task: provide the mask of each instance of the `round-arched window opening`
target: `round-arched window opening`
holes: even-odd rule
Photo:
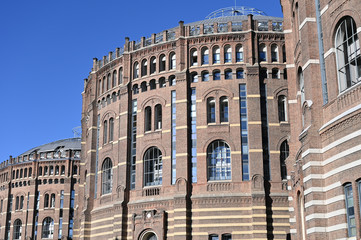
[[[158,239],[155,233],[153,232],[147,232],[143,234],[142,235],[140,238],[140,240],[156,240]]]

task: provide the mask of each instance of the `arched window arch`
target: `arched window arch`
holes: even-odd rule
[[[287,100],[286,96],[282,95],[278,97],[278,113],[279,121],[282,122],[286,122],[288,121],[287,116]]]
[[[142,92],[146,92],[147,90],[147,82],[143,81],[141,84],[141,90]]]
[[[236,74],[237,79],[244,79],[244,70],[242,69],[237,69]]]
[[[286,162],[285,162],[289,155],[289,146],[286,140],[284,141],[283,141],[280,147],[280,162],[281,178],[282,180],[286,180],[287,178],[287,171]]]
[[[230,69],[226,69],[224,73],[225,73],[225,79],[228,80],[232,79],[232,70]]]
[[[166,82],[164,77],[163,77],[159,79],[159,88],[163,88],[166,87]]]
[[[114,139],[114,118],[110,118],[109,121],[109,142],[113,141]]]
[[[273,44],[271,47],[271,61],[274,62],[279,62],[278,47],[276,44]]]
[[[119,73],[118,80],[119,84],[122,84],[123,82],[123,69],[121,68],[119,69]]]
[[[65,166],[63,164],[61,167],[61,175],[65,175]]]
[[[144,115],[144,121],[145,125],[144,127],[146,132],[149,131],[151,131],[151,115],[152,115],[151,111],[151,107],[149,106],[145,108]]]
[[[144,157],[144,185],[146,186],[161,185],[162,183],[162,152],[156,147],[151,147],[145,152]]]
[[[335,40],[336,56],[337,68],[338,72],[339,90],[341,92],[361,81],[361,63],[360,44],[357,31],[357,27],[355,22],[352,17],[347,16],[341,20],[336,31]]]
[[[117,98],[116,92],[114,92],[113,91],[112,96],[111,98],[113,103],[116,102]]]
[[[209,235],[208,239],[211,240],[219,240],[219,238],[217,234],[212,234],[210,235]]]
[[[44,208],[48,208],[49,206],[49,194],[45,194],[44,197]]]
[[[214,70],[213,73],[213,80],[221,80],[221,74],[219,70]]]
[[[214,123],[216,122],[215,117],[215,98],[211,97],[210,96],[207,100],[207,122],[210,123]]]
[[[157,235],[156,237],[155,233],[151,232],[148,232],[148,234],[147,232],[141,240],[158,240]]]
[[[198,64],[198,54],[196,49],[192,49],[190,53],[192,54],[190,54],[191,56],[191,66],[197,66]]]
[[[150,74],[152,74],[156,72],[156,61],[157,63],[156,57],[152,57],[150,61]]]
[[[106,119],[103,123],[103,144],[106,144],[108,139],[108,123]]]
[[[104,75],[103,80],[102,88],[102,92],[103,94],[106,90],[106,78]]]
[[[227,122],[229,121],[228,116],[229,116],[228,111],[229,110],[228,107],[228,98],[226,96],[222,96],[220,99],[220,121],[223,122]]]
[[[279,79],[280,77],[280,72],[278,68],[273,68],[272,71],[272,79]]]
[[[154,118],[155,116],[154,125],[155,123],[154,129],[157,130],[162,128],[162,106],[159,104],[158,103],[155,107],[155,111]]]
[[[175,69],[176,69],[176,55],[173,51],[170,55],[170,60],[169,64],[170,64],[169,68],[170,70]]]
[[[50,208],[55,208],[55,194],[53,193],[51,194],[50,203]]]
[[[115,87],[117,84],[117,72],[118,71],[114,70],[112,76],[112,87]]]
[[[156,81],[157,80],[153,79],[152,80],[151,79],[149,83],[150,89],[151,90],[157,89],[156,88]]]
[[[224,48],[224,62],[227,63],[231,63],[232,61],[232,49],[230,45],[226,45]]]
[[[232,235],[228,233],[226,234],[222,234],[222,240],[232,240]]]
[[[196,72],[192,72],[191,75],[191,82],[194,83],[198,82],[198,73]]]
[[[133,94],[135,95],[139,93],[139,91],[138,84],[134,84],[133,87]]]
[[[139,66],[138,62],[135,62],[134,64],[133,75],[134,80],[135,79],[139,77]]]
[[[213,64],[217,64],[220,63],[220,48],[218,46],[214,46],[216,47],[213,47]]]
[[[207,64],[209,64],[209,51],[207,47],[203,47],[205,48],[202,48],[202,59],[201,57],[202,61],[202,65]]]
[[[145,58],[142,62],[141,72],[141,76],[146,76],[147,75],[147,71],[148,63],[146,59]]]
[[[51,239],[53,238],[54,230],[54,220],[52,218],[48,217],[47,217],[43,220],[42,227],[42,238],[46,238]]]
[[[202,74],[202,81],[204,82],[208,82],[209,80],[209,72],[207,71],[203,71]]]
[[[238,45],[236,49],[236,60],[237,62],[241,62],[245,61],[243,59],[243,47],[242,45]]]
[[[45,166],[44,169],[44,176],[48,175],[48,166]]]
[[[107,90],[111,89],[111,75],[110,72],[107,76]]]
[[[207,158],[208,176],[208,180],[230,180],[231,178],[231,150],[229,146],[225,141],[221,140],[217,140],[215,141],[214,141],[208,146],[207,151]]]
[[[260,44],[259,47],[259,61],[262,62],[267,61],[267,48],[265,44]]]
[[[13,238],[14,240],[18,240],[21,239],[22,227],[22,223],[20,219],[16,219],[14,222],[14,224],[13,229],[14,227],[13,234]]]
[[[59,166],[56,166],[55,169],[55,175],[59,175]]]
[[[159,63],[159,71],[161,72],[166,70],[166,57],[163,53],[159,58],[160,62]]]
[[[174,75],[171,75],[168,80],[169,82],[169,86],[175,86],[176,84],[176,80]]]
[[[113,173],[112,168],[112,162],[110,158],[106,158],[103,163],[102,166],[102,195],[107,194],[112,192],[112,177]]]

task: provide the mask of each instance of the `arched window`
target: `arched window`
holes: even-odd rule
[[[222,240],[232,240],[232,235],[230,234],[222,234]]]
[[[106,119],[103,124],[103,144],[106,144],[108,139],[108,123]]]
[[[65,175],[65,166],[63,164],[61,167],[61,175]]]
[[[279,120],[280,122],[284,121],[282,122],[287,122],[287,98],[283,95],[282,95],[278,97],[278,112]]]
[[[112,169],[112,162],[110,158],[106,158],[103,163],[102,166],[102,195],[107,194],[112,192],[112,174],[113,176]]]
[[[144,157],[144,185],[146,186],[161,185],[162,183],[162,155],[161,151],[157,148],[155,147],[151,147],[145,152]]]
[[[29,171],[29,177],[32,177],[32,168],[30,166]]]
[[[304,213],[304,201],[302,196],[299,191],[297,195],[298,214],[299,222],[301,223],[300,225],[300,229],[299,229],[301,233],[302,239],[302,240],[306,240],[305,234],[305,230]]]
[[[176,84],[176,80],[174,75],[173,75],[171,76],[170,76],[168,80],[169,82],[169,86],[175,86]]]
[[[27,173],[28,169],[26,167],[24,170],[24,178],[28,177],[27,176]]]
[[[213,49],[213,64],[217,64],[220,63],[220,48],[217,46],[216,45]]]
[[[106,90],[106,78],[104,75],[103,79],[102,92],[103,94]]]
[[[54,220],[52,218],[48,217],[47,217],[43,220],[42,227],[42,238],[46,238],[51,239],[53,238],[54,230]]]
[[[134,84],[133,87],[133,94],[135,95],[139,93],[139,91],[138,84]]]
[[[202,51],[202,65],[207,64],[209,64],[209,52],[208,48],[203,48]]]
[[[146,131],[151,131],[151,107],[149,106],[145,108],[144,115],[145,131],[148,132]]]
[[[152,80],[151,79],[149,83],[150,89],[151,90],[157,89],[156,88],[156,81],[157,80],[153,79]]]
[[[122,84],[123,82],[123,70],[121,67],[119,70],[119,81],[118,79],[119,84]]]
[[[59,166],[56,166],[55,169],[55,175],[59,175]]]
[[[193,72],[192,74],[191,72],[191,82],[195,83],[198,82],[198,73],[197,72]]]
[[[236,75],[237,79],[244,79],[244,70],[243,69],[239,69],[236,71]]]
[[[13,229],[14,227],[13,238],[14,240],[18,240],[21,239],[22,227],[22,223],[20,219],[16,219],[14,222],[14,224]]]
[[[348,228],[348,237],[352,237],[356,236],[356,223],[355,216],[354,199],[352,187],[352,185],[353,184],[349,183],[344,186],[346,205],[347,220]]]
[[[223,122],[227,122],[229,121],[228,116],[228,98],[224,96],[223,95],[220,99],[220,121]]]
[[[176,57],[175,53],[171,53],[170,56],[170,64],[169,68],[170,70],[175,69],[176,69]]]
[[[276,62],[280,61],[277,59],[279,59],[278,54],[278,46],[275,44],[274,43],[271,47],[271,60],[272,62]]]
[[[166,87],[166,82],[164,77],[163,77],[159,79],[159,87],[162,88]]]
[[[139,66],[138,62],[135,62],[134,64],[133,75],[134,80],[135,79],[139,77]]]
[[[77,175],[78,169],[77,165],[73,165],[72,172],[73,175]]]
[[[159,59],[160,59],[159,67],[159,71],[161,72],[166,70],[166,58],[164,54],[162,54]]]
[[[227,80],[232,79],[232,70],[231,69],[227,69],[226,71],[225,69],[225,79]]]
[[[197,60],[198,56],[197,51],[196,49],[192,49],[191,52],[191,66],[197,66],[198,64],[198,58]]]
[[[111,89],[111,75],[110,72],[107,76],[107,90]]]
[[[118,71],[114,70],[112,76],[113,77],[112,80],[112,87],[114,87],[118,84],[116,84],[117,82],[117,72]]]
[[[111,118],[109,120],[109,142],[113,141],[114,137],[114,120],[115,119]]]
[[[55,208],[55,194],[53,193],[51,194],[50,203],[50,208]]]
[[[117,98],[116,92],[113,92],[112,95],[111,99],[112,97],[112,101],[113,103],[116,102]]]
[[[283,72],[283,76],[284,80],[287,80],[287,69],[285,68]]]
[[[281,174],[281,178],[282,180],[286,180],[287,178],[287,169],[285,160],[288,158],[289,154],[289,146],[286,140],[284,141],[283,141],[280,147],[280,160]]]
[[[147,232],[149,233],[146,233],[142,239],[143,240],[157,240],[157,236],[152,232]]]
[[[286,49],[284,44],[282,47],[282,48],[283,63],[285,63],[287,61],[286,54]]]
[[[341,92],[361,81],[361,63],[360,44],[357,31],[357,27],[355,21],[350,17],[345,17],[340,22],[336,31],[335,42],[336,54],[337,68],[338,72],[339,90]]]
[[[219,70],[215,70],[213,73],[213,80],[220,80],[221,79],[221,75]]]
[[[44,168],[44,176],[48,175],[48,167],[46,165]]]
[[[20,169],[20,178],[23,178],[23,169]]]
[[[16,179],[20,178],[19,177],[19,169],[17,169],[16,172]]]
[[[226,45],[224,48],[224,62],[227,63],[231,63],[232,61],[232,49],[230,45]]]
[[[107,105],[111,104],[111,99],[110,95],[107,95],[106,99]]]
[[[21,196],[20,199],[20,209],[23,209],[24,203],[24,196]]]
[[[158,103],[155,107],[155,116],[154,125],[155,123],[154,129],[161,129],[162,127],[162,106],[159,104]]]
[[[99,79],[98,86],[98,94],[100,95],[102,92],[102,83],[101,79]]]
[[[48,208],[49,206],[49,194],[45,194],[44,199],[44,208]]]
[[[213,234],[209,235],[209,238],[207,239],[212,240],[219,240],[219,238],[217,234]]]
[[[141,90],[142,92],[146,92],[147,90],[147,84],[144,80],[141,84]]]
[[[148,65],[147,67],[148,63],[147,65],[147,60],[144,59],[142,62],[141,71],[141,76],[143,76],[147,75],[147,69]]]
[[[279,79],[280,77],[280,73],[278,68],[273,68],[272,71],[272,79]]]
[[[301,66],[298,71],[299,88],[299,89],[301,93],[301,105],[302,107],[304,100],[305,102],[305,93],[304,78],[302,70]]]
[[[245,61],[243,59],[243,46],[237,46],[236,51],[236,60],[237,62],[241,62]]]
[[[221,140],[216,140],[209,145],[207,149],[207,154],[208,176],[208,180],[230,180],[231,178],[231,152],[230,148],[227,143]]]
[[[207,99],[207,122],[210,123],[215,123],[215,99],[212,97],[211,97]]]
[[[50,176],[54,174],[54,168],[55,167],[51,166],[49,168],[49,174]]]
[[[20,201],[19,196],[17,196],[16,199],[15,206],[15,210],[19,210],[19,199]]]
[[[207,71],[203,71],[202,74],[202,81],[205,82],[209,81],[209,72]]]
[[[152,57],[150,61],[150,74],[152,74],[156,72],[156,57]]]
[[[267,61],[267,48],[265,44],[260,44],[259,49],[259,61]]]

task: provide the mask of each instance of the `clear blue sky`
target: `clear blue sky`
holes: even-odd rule
[[[92,65],[93,57],[100,58],[117,47],[123,47],[125,37],[130,37],[130,40],[138,40],[143,36],[148,37],[153,33],[158,33],[169,28],[176,27],[181,19],[186,23],[204,19],[209,13],[220,8],[234,6],[234,0],[185,0],[177,1],[167,0],[139,1],[111,0],[96,1],[92,0],[0,0],[0,84],[2,108],[0,118],[1,131],[0,136],[0,162],[8,159],[9,155],[16,156],[34,147],[53,141],[65,138],[73,137],[72,128],[80,126],[81,114],[81,93],[83,89],[83,79],[87,77]],[[237,0],[237,5],[257,8],[264,11],[270,16],[283,17],[279,0]]]

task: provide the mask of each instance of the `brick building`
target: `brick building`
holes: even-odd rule
[[[178,26],[135,42],[126,38],[124,47],[111,52],[101,60],[95,59],[92,70],[85,82],[85,88],[83,93],[81,178],[84,183],[79,186],[79,201],[74,238],[81,239],[237,239],[286,239],[289,229],[287,178],[285,161],[288,156],[289,116],[287,109],[288,90],[287,85],[286,56],[281,18],[265,16],[261,11],[240,7],[236,9],[222,9],[211,14],[204,20],[192,23],[179,22]]]
[[[34,148],[26,152],[15,158],[10,157],[10,159],[0,164],[0,239],[72,239],[74,224],[74,210],[76,206],[77,196],[75,193],[75,187],[79,177],[79,170],[81,143],[81,138],[72,138],[57,141]]]
[[[361,5],[359,0],[307,0],[299,1],[281,0],[284,16],[284,30],[286,42],[288,81],[288,96],[291,130],[289,142],[290,154],[287,163],[289,178],[291,237],[295,239],[360,239],[361,235],[360,209],[361,195],[361,143],[361,64],[360,47],[361,27]]]

